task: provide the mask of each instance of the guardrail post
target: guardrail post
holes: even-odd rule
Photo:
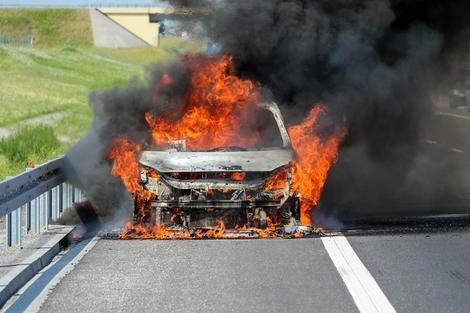
[[[69,185],[69,204],[67,208],[70,208],[72,205],[74,201],[74,187],[71,185]]]
[[[74,203],[75,203],[81,202],[82,199],[81,194],[81,190],[77,189],[79,188],[74,188]]]
[[[25,205],[27,205],[26,212],[26,220],[27,218],[26,225],[26,230],[27,232],[31,230],[32,228],[32,206],[31,202],[29,202]]]
[[[64,183],[61,185],[62,191],[62,205],[60,213],[62,213],[68,206],[68,202],[67,198],[68,194],[67,185],[68,184]]]
[[[52,217],[52,202],[53,204],[52,190],[49,190],[47,193],[47,220],[51,219]]]
[[[39,198],[37,198],[31,201],[31,231],[36,234],[39,233],[40,229],[39,220],[39,209],[40,203]]]
[[[22,242],[21,229],[21,208],[18,209],[6,215],[6,243],[8,247],[15,246],[20,246]]]
[[[78,190],[78,202],[82,202],[83,200],[83,192],[80,190]]]
[[[67,184],[68,190],[68,195],[67,197],[68,201],[66,209],[67,207],[67,209],[71,207],[73,202],[73,186],[69,184]]]
[[[51,216],[52,220],[57,220],[59,216],[60,201],[61,201],[59,197],[60,195],[59,187],[56,187],[52,189],[51,194],[51,208],[52,212],[50,218]]]
[[[63,211],[64,205],[63,198],[64,198],[63,196],[64,192],[63,188],[63,184],[62,184],[60,185],[59,186],[59,216]]]
[[[70,193],[69,188],[70,190],[70,185],[66,183],[65,184],[65,199],[64,210],[68,208],[69,208],[70,198]]]
[[[42,229],[43,221],[43,216],[42,218],[44,207],[43,199],[42,195],[37,198],[38,202],[37,217],[37,226],[38,224],[37,231],[39,233],[41,233]]]
[[[47,215],[48,211],[48,193],[46,192],[39,197],[40,203],[40,212],[39,216],[40,224],[40,231],[43,231],[47,229],[48,223]]]

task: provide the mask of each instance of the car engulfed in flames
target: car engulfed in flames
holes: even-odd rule
[[[117,136],[109,150],[107,157],[112,164],[111,174],[119,177],[129,193],[134,194],[135,204],[133,218],[126,223],[120,235],[121,239],[187,239],[210,238],[272,238],[286,235],[298,237],[313,230],[312,210],[317,206],[330,169],[338,157],[339,146],[345,134],[343,122],[337,122],[325,132],[321,125],[331,117],[326,106],[320,103],[313,105],[303,120],[286,128],[279,107],[274,103],[266,100],[260,83],[236,75],[233,58],[227,54],[215,57],[186,55],[181,61],[186,71],[186,79],[176,79],[174,74],[162,73],[152,86],[152,96],[149,108],[144,114],[143,119],[148,127],[149,137],[144,140],[124,134]],[[152,111],[153,105],[160,110]],[[184,89],[179,85],[185,81]]]
[[[265,229],[271,225],[278,225],[291,232],[297,231],[299,224],[299,202],[296,196],[291,193],[292,176],[290,164],[295,154],[278,106],[271,102],[257,105],[272,114],[274,126],[271,130],[277,133],[279,145],[275,147],[244,148],[240,147],[223,147],[202,151],[187,151],[185,139],[169,141],[166,150],[146,150],[141,153],[139,161],[141,168],[141,182],[146,190],[151,193],[151,199],[141,215],[146,217],[144,223],[159,227],[182,227],[190,229],[200,229],[218,227],[223,220],[224,227],[232,229],[242,225],[248,228]],[[136,205],[140,201],[136,197]]]

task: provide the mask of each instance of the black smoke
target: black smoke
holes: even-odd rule
[[[324,102],[337,114],[347,118],[348,135],[343,145],[338,163],[333,169],[323,195],[321,209],[343,215],[380,214],[420,214],[432,211],[444,212],[448,203],[454,203],[452,210],[469,209],[469,201],[461,196],[470,184],[469,164],[442,147],[454,134],[443,128],[437,128],[432,105],[433,98],[449,90],[456,81],[468,75],[469,57],[470,5],[469,1],[399,1],[377,0],[295,1],[268,0],[227,2],[216,12],[213,36],[222,47],[236,57],[239,74],[259,81],[273,93],[273,97],[283,108],[289,123],[300,121],[315,102]],[[428,148],[423,142],[443,132],[447,133],[435,148]],[[469,136],[461,138],[463,145],[470,149]]]
[[[272,91],[275,99],[282,105],[293,109],[287,118],[293,122],[302,119],[315,102],[324,102],[348,118],[350,140],[367,140],[371,154],[380,158],[386,157],[393,152],[394,142],[413,141],[415,136],[413,131],[419,119],[416,115],[422,114],[426,107],[430,78],[428,66],[437,56],[441,43],[441,36],[424,24],[418,23],[411,25],[407,31],[390,32],[395,16],[389,1],[242,1],[228,4],[217,13],[214,36],[225,50],[236,56],[239,73],[257,80]],[[392,140],[391,145],[387,147],[382,142]]]
[[[392,204],[403,197],[417,197],[413,201],[433,199],[434,186],[426,185],[428,167],[435,167],[434,159],[422,154],[422,143],[428,133],[427,126],[433,121],[432,98],[436,92],[450,87],[455,79],[464,75],[461,64],[468,55],[470,2],[461,0],[450,2],[441,0],[421,1],[377,0],[323,0],[183,1],[171,0],[171,5],[209,8],[214,13],[209,23],[211,39],[219,44],[222,50],[234,56],[239,76],[259,81],[281,107],[289,124],[301,121],[315,102],[325,103],[340,120],[347,119],[348,134],[342,147],[339,161],[332,172],[324,193],[321,208],[337,212],[381,212],[385,201]],[[180,61],[175,61],[166,65],[158,66],[151,72],[149,84],[135,83],[126,88],[119,88],[98,93],[90,100],[95,116],[93,126],[89,134],[67,154],[72,166],[69,177],[82,186],[98,208],[128,208],[131,200],[125,196],[124,188],[117,178],[110,176],[110,164],[105,156],[115,138],[125,135],[145,145],[149,135],[143,114],[149,110],[155,114],[179,108],[175,105],[184,94],[188,79],[186,70]],[[164,91],[162,97],[154,99],[154,88],[164,73],[170,73],[179,83]],[[411,179],[417,189],[409,191],[403,188]],[[443,194],[453,196],[446,189]],[[440,165],[447,170],[451,165]]]
[[[85,137],[66,154],[67,168],[66,176],[69,181],[83,190],[100,217],[104,217],[110,222],[120,222],[131,215],[133,204],[131,197],[119,178],[111,175],[112,165],[108,158],[108,154],[115,140],[120,137],[126,137],[146,148],[151,133],[145,120],[145,113],[150,112],[155,115],[170,111],[177,111],[179,101],[178,97],[184,97],[188,77],[187,69],[180,60],[175,60],[166,64],[154,67],[149,74],[150,78],[149,82],[142,82],[134,79],[128,87],[97,91],[91,94],[89,101],[94,115],[94,119],[90,130]],[[165,73],[171,73],[172,77],[179,84],[172,84],[159,90],[159,98],[155,97],[155,88]],[[71,212],[70,217],[66,216],[65,220],[72,220],[77,217]]]

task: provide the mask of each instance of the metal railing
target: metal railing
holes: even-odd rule
[[[6,180],[0,183],[0,218],[3,218],[5,230],[5,243],[7,247],[18,246],[22,246],[24,234],[31,235],[36,235],[47,230],[49,221],[57,220],[66,209],[72,206],[73,202],[79,202],[84,200],[82,192],[73,186],[65,182],[62,168],[64,163],[64,158],[58,158]]]
[[[34,42],[34,40],[32,36],[20,38],[14,38],[7,35],[3,33],[0,33],[0,44],[4,44],[16,46],[31,47],[33,46]]]

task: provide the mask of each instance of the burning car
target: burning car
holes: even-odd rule
[[[295,226],[299,217],[298,199],[290,193],[292,174],[289,164],[294,159],[294,151],[280,111],[276,103],[272,102],[258,104],[258,108],[268,111],[272,118],[271,137],[278,136],[278,145],[274,147],[247,148],[235,146],[227,146],[201,151],[187,151],[185,139],[168,141],[167,150],[146,150],[141,153],[139,161],[141,168],[141,182],[146,190],[152,194],[152,200],[146,209],[147,223],[154,225],[175,225],[192,228],[203,228],[216,226],[222,219],[227,228],[232,228],[242,224],[248,227],[266,228],[270,222],[279,225]]]
[[[120,238],[190,239],[195,238],[226,238],[230,231],[255,233],[262,238],[276,237],[279,232],[295,235],[312,229],[311,211],[317,205],[331,165],[336,161],[340,142],[345,133],[342,127],[333,128],[327,133],[318,131],[319,117],[327,115],[328,109],[320,104],[313,106],[304,120],[286,129],[279,107],[265,98],[260,83],[236,76],[232,56],[185,56],[182,61],[186,71],[185,88],[179,88],[181,80],[177,76],[162,72],[152,85],[153,94],[143,117],[149,132],[149,137],[132,138],[124,134],[115,138],[107,157],[112,163],[112,174],[120,177],[128,192],[135,196],[134,218],[126,224]]]

